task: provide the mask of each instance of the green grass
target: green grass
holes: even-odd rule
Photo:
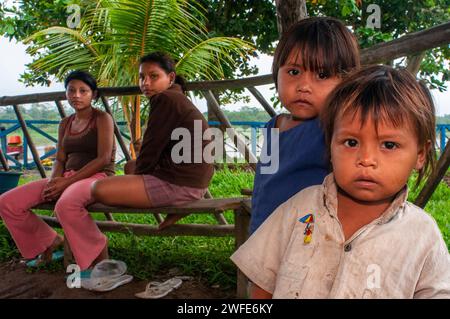
[[[107,233],[111,258],[122,260],[126,262],[130,273],[141,279],[149,279],[158,274],[163,274],[172,268],[177,268],[185,274],[203,278],[210,284],[218,284],[224,289],[232,289],[235,284],[235,269],[229,258],[234,249],[234,237],[190,237],[186,236],[170,237],[140,237],[129,234]],[[241,188],[252,188],[253,182],[253,174],[239,170],[235,171],[226,169],[217,171],[210,186],[210,191],[214,197],[225,197],[240,196]],[[450,189],[442,181],[426,206],[426,211],[434,217],[438,224],[447,244],[450,250]],[[19,253],[5,227],[0,222],[0,260],[7,260],[13,257],[19,257]],[[114,214],[115,219],[119,221],[137,223],[157,224],[153,215]],[[180,221],[182,223],[203,223],[216,224],[214,217],[210,215],[190,215]],[[63,271],[62,264],[46,266],[45,271]],[[28,182],[39,177],[24,176],[20,183]],[[409,198],[411,201],[417,196],[418,190],[411,190]],[[233,222],[233,216],[231,212],[227,212],[225,216],[229,222]],[[105,220],[104,214],[93,214],[96,219]],[[408,184],[413,184],[412,178]],[[48,214],[50,212],[40,212]]]
[[[447,245],[447,247],[450,251],[450,188],[442,180],[436,189],[425,207],[425,211],[431,215],[436,221]],[[408,200],[412,202],[417,196],[421,188],[420,186],[416,189],[413,188],[415,176],[413,176],[408,183],[410,190]]]

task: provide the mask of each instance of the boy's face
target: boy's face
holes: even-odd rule
[[[417,141],[416,134],[409,123],[397,128],[391,124],[379,121],[377,129],[370,115],[361,128],[360,114],[356,114],[355,118],[351,115],[340,117],[336,120],[331,146],[331,157],[336,183],[351,197],[359,201],[376,203],[389,202],[396,193],[401,190],[406,183],[411,172],[414,168],[419,169],[423,167],[426,155],[425,147],[420,148]]]
[[[331,77],[321,72],[313,72],[305,70],[303,66],[297,50],[292,50],[285,64],[279,68],[277,77],[279,98],[283,106],[295,117],[302,120],[306,120],[318,116],[324,104],[326,99],[329,94],[342,79],[335,76]]]

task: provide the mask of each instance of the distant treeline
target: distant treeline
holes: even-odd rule
[[[244,106],[243,106],[237,111],[233,111],[225,110],[223,111],[230,121],[249,121],[262,122],[266,122],[271,118],[268,114],[264,109],[260,108]],[[206,119],[208,115],[206,111],[203,115],[204,115]]]
[[[436,120],[437,124],[450,124],[450,114],[446,114],[448,115],[445,115],[441,117],[437,117]]]
[[[24,119],[29,120],[51,120],[60,121],[60,116],[55,105],[42,104],[34,104],[30,107],[23,107],[21,108]],[[265,122],[271,118],[266,111],[261,108],[243,106],[237,111],[224,110],[225,113],[230,121],[248,121]],[[15,113],[12,107],[0,107],[0,120],[5,119],[16,119]],[[437,124],[450,124],[450,114],[443,116],[438,116],[436,119]],[[73,112],[71,108],[66,108],[66,113],[69,114]],[[202,114],[207,118],[207,112]]]

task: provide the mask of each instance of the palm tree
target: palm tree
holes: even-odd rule
[[[86,69],[96,76],[101,86],[124,86],[135,85],[138,81],[137,69],[140,57],[149,52],[156,51],[169,52],[177,61],[177,73],[184,76],[189,80],[203,80],[222,79],[224,75],[224,67],[234,69],[235,63],[231,56],[238,54],[245,57],[253,49],[249,43],[236,38],[222,37],[208,38],[205,23],[204,10],[196,0],[99,0],[91,3],[81,21],[79,29],[73,29],[62,27],[53,27],[37,32],[24,41],[28,43],[33,41],[34,45],[28,49],[30,53],[41,52],[41,57],[30,65],[35,72],[49,72],[61,80],[68,71],[75,69]],[[130,148],[134,158],[133,143],[141,137],[140,116],[140,96],[135,97],[124,97],[119,100],[132,137]]]

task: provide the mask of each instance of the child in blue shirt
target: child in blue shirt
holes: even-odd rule
[[[321,115],[327,148],[334,171],[326,177],[322,185],[311,186],[297,193],[279,207],[230,258],[252,282],[251,298],[309,298],[369,298],[373,299],[400,298],[450,298],[450,257],[447,246],[434,219],[420,208],[407,201],[408,193],[407,181],[413,170],[418,172],[417,184],[431,172],[435,156],[435,110],[427,89],[421,86],[407,70],[397,70],[387,66],[372,66],[355,73],[343,81],[331,94]]]
[[[292,26],[281,39],[275,51],[272,74],[281,103],[290,113],[275,116],[266,124],[265,139],[261,160],[257,165],[252,201],[252,214],[250,226],[250,233],[254,232],[279,205],[304,188],[321,183],[329,171],[329,164],[325,156],[325,146],[323,134],[319,124],[318,116],[328,95],[347,73],[359,67],[359,52],[357,43],[351,32],[337,19],[326,17],[315,17],[303,20]],[[274,156],[278,156],[278,166],[274,173],[264,169],[274,165]],[[267,154],[267,150],[278,149],[278,154]],[[270,161],[266,162],[264,153],[270,157]],[[273,143],[279,143],[274,147]]]

